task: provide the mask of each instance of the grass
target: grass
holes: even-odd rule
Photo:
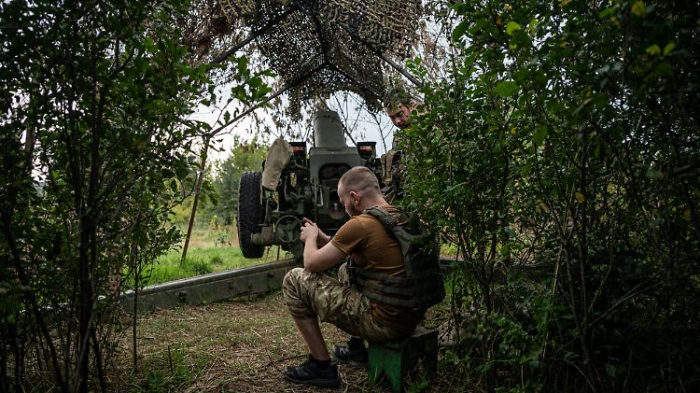
[[[110,375],[110,391],[129,392],[327,392],[332,390],[295,385],[285,381],[281,373],[285,366],[298,364],[305,360],[308,351],[287,310],[281,293],[277,292],[267,296],[251,297],[199,306],[163,310],[139,318],[138,344],[139,362],[135,371],[133,367],[131,339],[128,333],[120,343],[120,350],[112,360],[115,374]],[[409,377],[409,391],[448,392],[469,391],[464,372],[458,365],[443,361],[436,376],[429,383],[418,376]],[[360,392],[391,392],[387,382],[374,387],[368,385],[368,371],[340,364],[341,391]],[[328,347],[332,349],[333,344],[346,342],[348,336],[332,325],[322,323],[321,327]]]
[[[118,380],[119,386],[114,386],[116,391],[148,392],[174,392],[185,391],[234,392],[247,391],[252,392],[289,391],[280,373],[285,365],[301,363],[307,352],[284,305],[280,292],[269,296],[247,298],[209,305],[165,310],[139,319],[139,342],[140,364],[135,372],[130,366],[131,341],[126,337],[123,342],[124,357],[118,361],[126,371]],[[323,329],[326,336],[339,342],[343,340],[340,330],[326,324]],[[298,391],[315,391],[306,388]]]
[[[254,259],[248,259],[243,256],[238,244],[235,228],[230,227],[211,230],[205,227],[194,227],[192,234],[185,263],[181,264],[182,247],[172,250],[167,254],[157,259],[151,269],[147,271],[143,280],[144,285],[150,285],[167,282],[199,275],[261,264],[278,259],[278,250],[276,246],[267,248],[266,253],[262,258]],[[286,258],[290,256],[280,249],[279,258]],[[128,286],[133,288],[133,282],[130,282]]]

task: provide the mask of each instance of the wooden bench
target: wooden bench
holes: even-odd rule
[[[405,378],[414,371],[419,364],[423,364],[423,369],[429,375],[434,374],[437,370],[438,338],[437,331],[418,326],[414,331],[412,335],[402,340],[379,343],[369,343],[368,350],[369,372],[370,383],[374,385],[382,375],[386,375],[394,392],[402,392]]]

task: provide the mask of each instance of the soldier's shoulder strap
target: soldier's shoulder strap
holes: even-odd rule
[[[428,231],[421,227],[419,233],[414,234],[409,232],[404,226],[403,224],[409,221],[408,218],[404,212],[400,212],[396,215],[390,213],[384,209],[377,206],[366,209],[364,212],[369,215],[380,221],[390,236],[399,243],[404,257],[407,256],[412,244],[423,241],[423,239],[428,237],[429,235]]]
[[[389,232],[393,231],[393,229],[399,222],[397,218],[386,210],[376,206],[368,208],[363,212],[375,218],[380,221]]]

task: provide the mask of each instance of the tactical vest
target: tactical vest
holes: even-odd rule
[[[434,237],[421,225],[417,225],[418,230],[410,230],[407,225],[400,225],[396,217],[382,209],[375,206],[364,211],[381,222],[389,235],[399,243],[404,260],[406,277],[397,277],[356,267],[351,258],[349,265],[350,279],[364,295],[373,300],[387,304],[417,310],[424,310],[438,303],[444,299],[445,293],[443,281],[439,266],[439,250]]]
[[[382,181],[383,185],[382,192],[386,200],[390,202],[403,198],[404,193],[403,188],[405,165],[403,162],[401,150],[392,150],[382,155],[380,159],[382,166]]]

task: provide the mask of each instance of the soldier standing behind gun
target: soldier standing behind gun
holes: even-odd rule
[[[394,138],[393,148],[381,157],[382,167],[382,182],[384,186],[382,190],[387,201],[391,202],[399,200],[403,197],[403,185],[405,178],[405,166],[402,162],[403,151],[396,149],[398,139],[402,138],[401,132],[396,132]],[[418,103],[403,87],[397,87],[388,94],[383,103],[383,107],[393,124],[401,130],[408,128],[411,124],[411,116],[416,113]]]

